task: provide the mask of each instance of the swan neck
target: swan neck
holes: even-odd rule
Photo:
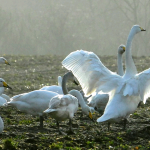
[[[68,94],[68,90],[66,85],[68,80],[71,79],[73,79],[73,74],[70,72],[66,73],[63,77],[62,82],[62,89],[64,94]]]
[[[123,69],[122,58],[122,54],[118,53],[117,62],[118,70],[118,74],[121,76],[123,76],[124,72]]]
[[[132,45],[132,41],[136,33],[132,31],[132,28],[131,30],[128,37],[126,47],[126,73],[125,74],[132,76],[136,74],[137,74],[137,70],[133,60],[132,57],[131,47]]]
[[[82,108],[85,107],[86,104],[84,100],[82,95],[81,94],[78,90],[73,90],[69,91],[69,93],[70,94],[74,96],[78,99],[79,103]]]

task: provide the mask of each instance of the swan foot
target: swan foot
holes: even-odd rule
[[[56,120],[58,129],[60,135],[67,135],[67,134],[61,131],[60,128],[58,120],[57,122]]]

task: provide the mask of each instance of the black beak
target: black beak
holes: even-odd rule
[[[146,29],[142,29],[141,31],[146,31]]]
[[[77,85],[80,85],[74,80],[73,82]]]
[[[8,88],[12,90],[12,88],[8,85],[5,87]]]

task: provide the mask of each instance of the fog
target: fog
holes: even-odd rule
[[[117,49],[120,44],[126,44],[126,40],[128,35],[131,28],[134,24],[138,24],[147,30],[146,32],[142,32],[135,36],[133,43],[132,50],[132,55],[137,56],[150,55],[149,50],[150,44],[149,40],[150,36],[150,0],[126,0],[122,1],[118,0],[93,0],[95,1],[87,0],[25,0],[0,0],[1,5],[0,8],[0,54],[2,55],[6,54],[17,55],[47,55],[45,54],[67,55],[71,52],[78,49],[83,49],[88,51],[92,51],[99,55],[112,55],[116,56],[117,52]]]

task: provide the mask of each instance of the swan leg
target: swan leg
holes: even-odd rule
[[[123,126],[124,124],[123,129],[124,131],[126,128],[127,120],[125,117],[124,122]]]
[[[40,116],[40,128],[43,129],[43,120],[44,120],[43,116]]]
[[[60,130],[59,122],[57,121],[56,120],[58,129],[60,135],[67,135],[65,133]]]
[[[72,129],[72,121],[73,120],[69,119],[69,128],[70,126],[68,133],[70,134],[74,134],[74,133]]]
[[[56,120],[58,129],[60,136],[62,133],[60,130],[59,122],[57,121]]]
[[[108,131],[110,131],[110,122],[108,122]]]

